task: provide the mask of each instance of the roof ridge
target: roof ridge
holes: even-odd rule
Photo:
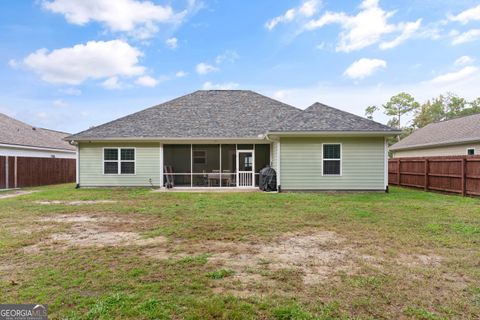
[[[319,106],[325,107],[344,113],[354,116],[363,120],[369,121],[374,123],[393,129],[397,129],[392,127],[376,121],[375,120],[366,118],[358,115],[351,112],[347,111],[337,108],[333,107],[317,101],[305,109],[304,111],[306,111],[312,107],[316,105],[321,105]]]

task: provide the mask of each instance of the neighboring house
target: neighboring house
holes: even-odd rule
[[[76,144],[79,150],[78,183],[79,187],[114,186],[163,186],[171,181],[175,187],[229,187],[252,188],[258,185],[258,172],[267,165],[271,165],[277,172],[277,184],[284,190],[387,190],[387,150],[386,137],[400,133],[385,125],[318,103],[302,110],[250,91],[232,90],[213,90],[195,92],[65,138]]]
[[[389,148],[395,158],[404,157],[418,157],[441,156],[475,155],[480,154],[480,114],[477,114],[454,119],[433,123],[415,131],[410,135]]]
[[[70,134],[41,128],[37,128],[0,113],[0,156],[34,157],[49,158],[63,158],[76,159],[76,148],[62,139]]]

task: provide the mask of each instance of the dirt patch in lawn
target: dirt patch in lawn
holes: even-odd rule
[[[18,191],[14,191],[10,192],[8,191],[5,193],[0,193],[0,199],[4,199],[17,197],[19,196],[31,194],[37,192],[36,190],[25,191],[21,190],[16,190]]]
[[[117,201],[113,200],[87,200],[67,201],[54,200],[52,201],[35,201],[36,204],[45,205],[60,205],[58,204],[64,205],[75,206],[82,205],[103,204],[110,204],[117,203]]]
[[[166,238],[161,236],[152,238],[145,238],[141,236],[140,232],[142,228],[149,224],[149,220],[145,218],[139,217],[132,218],[119,216],[105,215],[92,215],[82,214],[80,215],[62,215],[40,218],[37,222],[61,224],[66,225],[67,229],[65,232],[51,234],[37,243],[33,245],[25,247],[24,251],[28,253],[38,252],[43,250],[64,249],[74,246],[81,247],[98,247],[121,246],[136,245],[140,246],[155,245],[157,246],[166,243]]]
[[[442,257],[437,255],[431,254],[400,254],[396,261],[400,264],[409,267],[423,267],[427,266],[435,267],[440,265],[442,261]]]

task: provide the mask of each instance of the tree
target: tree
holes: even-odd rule
[[[365,110],[365,115],[367,119],[373,120],[373,114],[380,109],[376,106],[372,105],[370,106],[368,106]]]
[[[446,120],[469,114],[473,114],[475,109],[466,108],[467,104],[468,104],[466,100],[450,92],[445,95],[441,95],[428,101],[417,108],[413,122],[414,128],[420,128],[425,126],[430,123]]]
[[[401,121],[402,117],[410,113],[415,109],[419,108],[419,103],[415,101],[414,97],[407,93],[403,92],[391,97],[389,101],[383,105],[384,111],[385,114],[394,118],[389,121],[390,124],[395,126],[396,128],[401,129],[402,127],[402,123]]]

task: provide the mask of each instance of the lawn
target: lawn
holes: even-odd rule
[[[0,303],[47,303],[51,319],[330,319],[479,319],[480,313],[480,200],[392,187],[391,193],[155,193],[148,189],[74,189],[72,184],[39,188],[33,193],[0,200]]]

